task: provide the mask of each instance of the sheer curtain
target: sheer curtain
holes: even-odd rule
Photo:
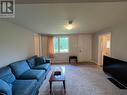
[[[42,56],[42,35],[39,33],[35,33],[34,36],[34,54],[38,56]]]
[[[48,46],[48,56],[51,58],[55,57],[54,56],[54,49],[53,40],[53,36],[48,36],[48,42],[47,40]]]
[[[53,40],[53,36],[49,36],[43,35],[39,33],[35,33],[34,36],[34,51],[35,55],[40,56],[50,56],[48,57],[53,58],[54,56],[54,47]]]

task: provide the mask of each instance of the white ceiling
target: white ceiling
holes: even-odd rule
[[[108,27],[110,27],[116,24],[121,23],[127,19],[127,2],[114,2],[116,3],[110,2],[111,3],[105,2],[107,3],[76,3],[52,4],[17,4],[16,7],[16,17],[13,19],[8,19],[12,22],[22,26],[33,31],[34,32],[39,32],[45,34],[61,34],[80,33],[92,33],[100,31]],[[70,31],[69,31],[64,28],[65,23],[66,25],[67,20],[71,20],[70,19],[74,20],[74,23],[73,23],[75,27]]]

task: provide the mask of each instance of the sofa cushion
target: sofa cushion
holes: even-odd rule
[[[33,56],[29,58],[28,57],[27,61],[31,69],[32,68],[35,66],[36,66],[36,60],[37,56]]]
[[[20,79],[36,79],[38,80],[42,77],[40,76],[45,76],[45,70],[31,70],[33,69],[29,70],[22,74],[19,78]]]
[[[36,64],[39,65],[48,63],[52,63],[51,62],[50,58],[42,56],[43,57],[37,57],[36,60]]]
[[[6,95],[12,95],[12,85],[7,83],[4,81],[0,79],[0,93],[2,93]]]
[[[39,57],[42,59],[45,64],[46,62],[46,57],[44,56]]]
[[[41,69],[39,70],[43,69],[47,71],[50,67],[51,66],[49,62],[48,64],[42,64],[34,67],[34,69]]]
[[[17,78],[19,78],[22,74],[28,70],[30,70],[30,68],[26,61],[27,60],[21,60],[23,61],[18,61],[14,63],[10,64],[10,66],[12,69],[12,71],[16,77]]]
[[[11,71],[11,69],[8,65],[7,67],[0,68],[0,79],[1,79],[10,84],[14,82],[15,81],[15,77]]]
[[[42,59],[43,63],[46,63],[46,60],[50,59],[49,58],[45,56],[42,56],[38,58]]]
[[[35,89],[37,82],[36,80],[17,80],[13,83],[12,90],[13,95],[31,95],[32,91]]]
[[[36,66],[43,64],[45,64],[45,60],[41,57],[37,57],[36,60]]]

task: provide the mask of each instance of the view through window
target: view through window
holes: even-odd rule
[[[54,37],[53,41],[54,43],[54,53],[65,53],[69,52],[69,41],[68,37],[62,36],[58,36],[60,37]]]

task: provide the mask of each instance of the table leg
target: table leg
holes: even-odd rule
[[[52,82],[50,80],[49,84],[50,82],[50,95],[52,92]]]
[[[66,92],[65,80],[63,82],[64,91]]]

